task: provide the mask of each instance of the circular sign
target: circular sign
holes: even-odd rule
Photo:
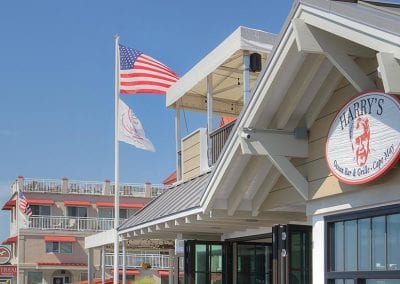
[[[11,258],[11,252],[8,247],[2,246],[0,246],[0,264],[5,264],[10,262]]]
[[[379,177],[388,170],[396,163],[400,156],[400,103],[397,97],[386,94],[380,91],[367,91],[354,98],[341,109],[335,118],[330,128],[326,145],[326,160],[329,168],[333,175],[343,182],[349,184],[361,184],[369,182]]]

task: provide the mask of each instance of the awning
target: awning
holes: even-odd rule
[[[161,277],[165,276],[169,276],[169,270],[158,270],[158,272]],[[182,276],[184,276],[184,272],[182,271],[180,271],[179,274],[180,278]]]
[[[144,207],[144,204],[142,203],[120,203],[119,206],[121,208],[130,208],[139,209]],[[99,207],[110,207],[114,208],[114,202],[96,202],[96,206]]]
[[[54,200],[48,199],[27,199],[28,203],[32,205],[52,205],[55,203]],[[8,200],[4,205],[2,209],[3,210],[11,210],[12,208],[16,206],[16,200],[14,199],[12,200]]]
[[[46,242],[76,242],[76,237],[72,236],[61,236],[51,235],[47,235],[43,237]]]
[[[14,207],[16,206],[16,200],[8,200],[3,206],[2,210],[10,210]]]
[[[93,280],[93,284],[100,284],[102,283],[102,279],[100,278],[94,278]],[[84,281],[71,282],[73,283],[71,284],[88,284],[88,281],[86,280]],[[105,279],[105,284],[112,284],[113,282],[113,278],[107,278],[109,279]],[[119,283],[122,283],[121,279],[120,281],[119,279]]]
[[[137,269],[126,269],[126,275],[139,275],[140,273],[141,272]],[[121,270],[120,268],[118,271],[119,274],[122,274],[123,272],[122,268]],[[111,274],[115,273],[114,272],[114,269],[111,269]]]
[[[17,236],[12,236],[14,237],[10,237],[3,241],[2,244],[5,245],[9,245],[17,242]]]
[[[73,206],[84,207],[88,207],[92,204],[88,201],[83,201],[72,200],[68,201],[64,201],[64,205],[67,206]]]
[[[28,203],[32,205],[53,205],[55,203],[54,200],[48,199],[28,199]]]
[[[38,262],[37,265],[40,266],[75,266],[84,267],[88,265],[85,263],[63,263],[47,262]]]

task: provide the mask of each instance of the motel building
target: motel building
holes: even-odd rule
[[[400,141],[400,5],[372,1],[300,0],[295,2],[280,35],[240,27],[224,40],[169,89],[166,99],[167,107],[176,109],[177,167],[177,182],[152,202],[121,224],[118,231],[120,241],[151,239],[175,240],[174,266],[167,271],[169,283],[228,284],[266,283],[281,284],[400,284],[400,170],[399,165]],[[204,112],[205,126],[184,137],[180,135],[180,113],[184,110]],[[85,239],[85,246],[89,253],[89,281],[93,276],[93,252],[113,241],[113,232],[106,231]],[[212,123],[221,116],[231,118],[232,122],[218,128]]]
[[[10,236],[0,245],[0,283],[55,284],[63,284],[76,283],[87,280],[88,262],[87,253],[84,246],[85,237],[114,228],[114,183],[107,180],[103,182],[89,181],[76,181],[65,178],[57,180],[41,179],[33,179],[18,177],[11,187],[9,200],[5,203],[2,209],[10,211]],[[145,240],[131,240],[125,243],[127,263],[130,269],[128,279],[134,278],[142,269],[143,263],[149,264],[156,273],[159,269],[168,269],[170,265],[169,251],[173,246],[173,242],[167,240],[163,241]],[[166,189],[164,185],[123,183],[120,187],[120,223],[134,214]],[[113,259],[113,246],[105,246],[100,250],[95,251],[96,261],[92,264],[98,272],[102,266],[105,279],[112,277]],[[22,191],[32,210],[32,216],[25,218],[19,213],[17,197],[18,188]]]

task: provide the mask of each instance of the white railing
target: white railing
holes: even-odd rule
[[[103,231],[111,229],[114,227],[114,218],[101,218],[79,217],[53,216],[30,216],[29,219],[29,224],[28,228],[34,230],[54,230],[77,231]],[[122,219],[118,222],[121,223]]]
[[[22,188],[24,192],[51,193],[65,193],[78,194],[101,195],[114,195],[115,185],[109,181],[102,182],[94,181],[80,181],[64,179],[65,180],[43,179],[22,179]],[[120,195],[128,197],[155,197],[161,194],[165,190],[165,186],[161,184],[151,184],[129,183],[120,183]],[[18,181],[12,184],[12,191],[16,192],[16,185]]]
[[[103,193],[104,183],[100,182],[87,181],[81,182],[83,181],[68,181],[67,191],[68,193],[85,194],[98,195],[102,195]]]
[[[134,184],[120,183],[119,187],[120,189],[120,196],[130,196],[145,197],[145,184]],[[113,183],[111,183],[111,194],[115,195],[114,194],[115,190],[115,184]]]
[[[60,193],[62,189],[62,181],[58,180],[44,179],[24,179],[23,186],[23,191],[30,192],[40,192],[38,193],[49,192]]]
[[[156,254],[145,254],[128,253],[126,256],[126,267],[131,268],[143,268],[143,264],[150,264],[150,269],[169,269],[170,256],[166,255]],[[105,253],[105,266],[113,266],[113,262],[114,256],[110,253]],[[119,266],[122,267],[122,254],[119,254]]]

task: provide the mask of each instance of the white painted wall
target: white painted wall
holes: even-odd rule
[[[325,262],[324,251],[325,238],[324,221],[323,216],[319,215],[317,216],[313,216],[312,220],[313,222],[312,239],[313,237],[312,250],[312,258],[313,276],[312,274],[313,279],[313,283],[317,284],[324,283],[325,279]]]

